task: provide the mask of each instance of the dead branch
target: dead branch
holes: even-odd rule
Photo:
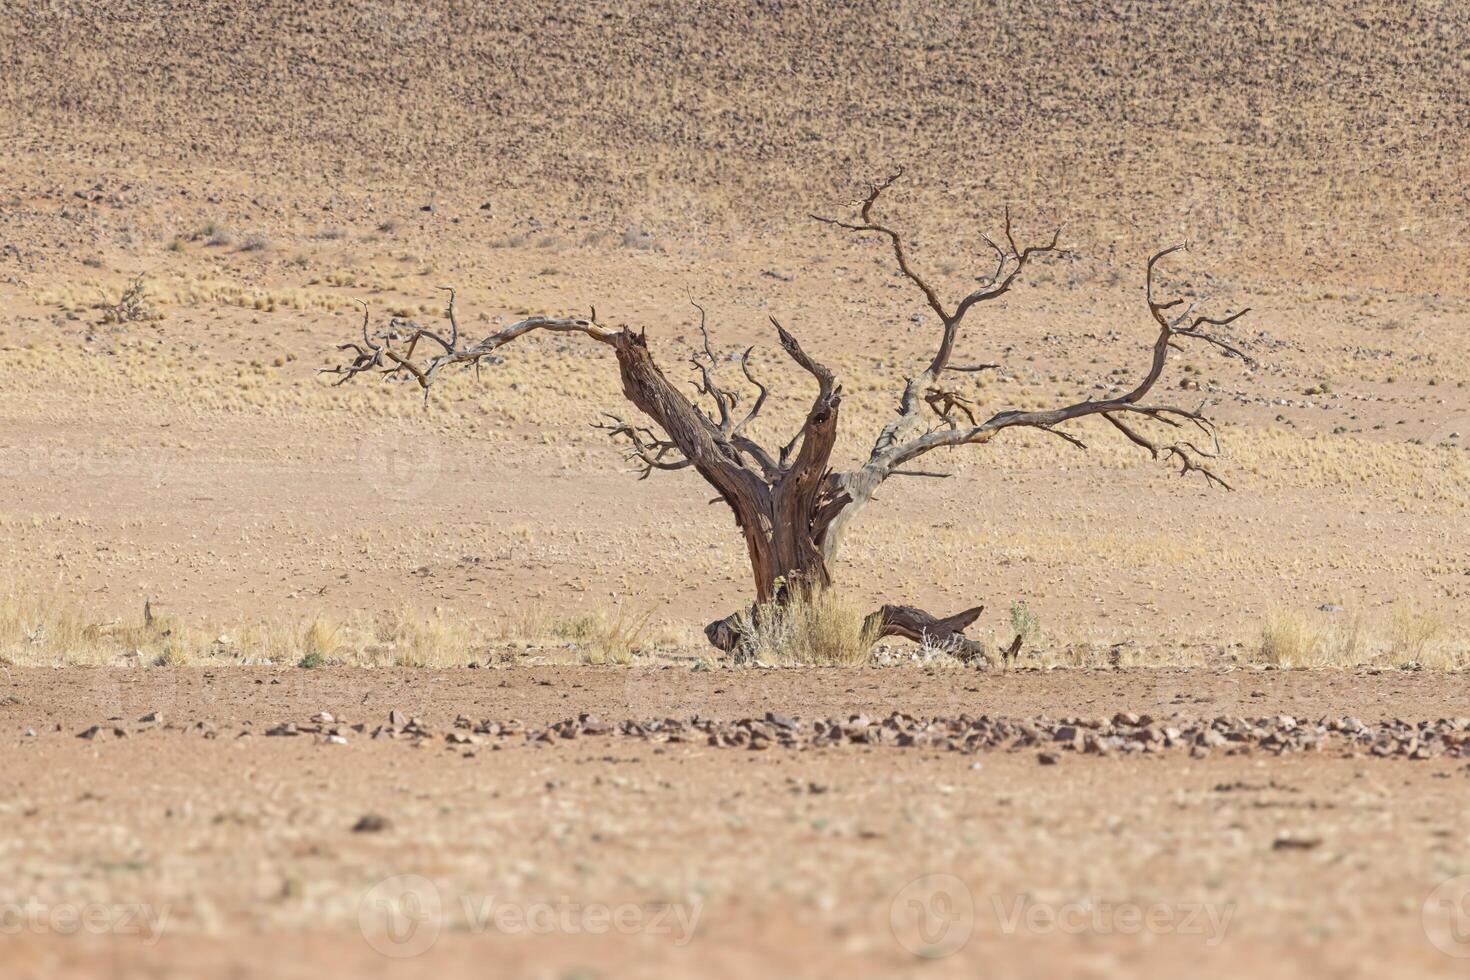
[[[629,451],[624,460],[642,463],[639,480],[647,479],[655,469],[667,471],[683,469],[691,465],[691,460],[682,456],[673,440],[658,437],[648,427],[631,425],[618,416],[608,413],[603,414],[611,421],[602,423],[594,423],[593,427],[608,432],[610,437],[626,439]],[[675,454],[672,460],[665,459],[671,454]]]
[[[936,387],[940,374],[946,370],[975,371],[987,369],[989,365],[949,367],[965,316],[977,304],[997,299],[1008,292],[1033,258],[1041,254],[1058,252],[1059,227],[1048,243],[1023,247],[1017,245],[1009,209],[1005,210],[1004,231],[1007,247],[1003,248],[987,236],[981,236],[996,256],[996,266],[980,286],[962,298],[952,312],[947,310],[936,289],[915,270],[898,231],[873,219],[873,211],[882,193],[901,177],[901,171],[872,185],[859,210],[859,222],[812,215],[816,221],[853,232],[878,234],[887,238],[901,273],[920,291],[929,307],[940,318],[941,330],[936,350],[927,368],[906,383],[895,417],[883,428],[875,442],[869,463],[889,473],[898,463],[881,464],[888,454],[912,437],[921,424],[920,405],[926,393]]]
[[[1217,449],[1203,450],[1188,439],[1161,443],[1122,423],[1118,415],[1129,415],[1175,428],[1185,424],[1198,430],[1218,447],[1214,424],[1204,413],[1205,405],[1196,410],[1143,403],[1164,370],[1168,355],[1180,338],[1197,340],[1251,363],[1239,346],[1210,328],[1226,328],[1246,314],[1247,309],[1224,316],[1194,315],[1193,304],[1174,317],[1168,312],[1183,304],[1183,299],[1156,299],[1156,270],[1160,260],[1187,247],[1181,243],[1151,255],[1146,267],[1145,290],[1148,309],[1159,328],[1148,370],[1135,388],[1115,399],[1086,401],[1046,411],[1003,411],[980,423],[971,410],[974,405],[936,382],[941,371],[981,370],[993,365],[953,366],[950,362],[964,314],[975,305],[1004,294],[1014,284],[1032,256],[1058,251],[1059,231],[1046,245],[1018,246],[1009,212],[1005,214],[1004,247],[982,235],[996,257],[996,267],[978,288],[961,299],[949,313],[935,288],[916,271],[896,230],[873,219],[873,210],[881,194],[896,181],[898,174],[872,185],[861,205],[859,222],[817,217],[818,221],[852,231],[887,236],[902,275],[915,285],[943,325],[937,349],[927,369],[907,382],[895,417],[882,429],[862,470],[864,484],[871,488],[906,464],[935,449],[983,443],[1004,429],[1022,427],[1038,428],[1085,450],[1082,439],[1057,428],[1061,423],[1100,414],[1132,442],[1150,452],[1152,457],[1178,463],[1181,474],[1200,473],[1209,484],[1229,488],[1203,461],[1214,458]],[[921,398],[946,424],[942,429],[921,432],[918,407]],[[962,427],[955,415],[956,408],[968,417],[969,425]]]
[[[602,324],[594,308],[588,317],[528,317],[472,343],[465,340],[458,321],[455,289],[446,286],[445,330],[395,318],[375,333],[366,303],[358,337],[339,346],[347,363],[322,369],[340,384],[366,377],[414,381],[427,396],[446,368],[479,369],[484,362],[497,363],[500,348],[536,331],[585,335],[613,351],[625,398],[643,415],[640,421],[609,412],[594,426],[610,435],[643,480],[656,471],[695,470],[730,509],[746,541],[758,603],[783,602],[797,585],[822,589],[831,583],[830,565],[847,524],[889,476],[942,479],[949,474],[909,465],[935,449],[983,444],[1009,428],[1035,428],[1084,451],[1088,444],[1065,424],[1095,415],[1153,458],[1178,467],[1181,474],[1199,473],[1210,485],[1229,487],[1206,463],[1219,455],[1218,436],[1205,404],[1193,409],[1149,400],[1170,356],[1185,341],[1197,341],[1250,362],[1228,331],[1248,310],[1217,316],[1196,313],[1194,304],[1157,297],[1156,271],[1163,259],[1185,247],[1175,245],[1149,257],[1145,277],[1145,301],[1158,330],[1148,367],[1134,388],[1113,398],[1084,400],[1048,410],[1002,410],[982,420],[980,406],[942,380],[944,372],[973,373],[999,368],[998,363],[952,363],[966,316],[978,305],[1004,296],[1036,257],[1058,253],[1059,229],[1044,244],[1020,245],[1008,209],[999,243],[982,234],[995,263],[951,309],[916,267],[901,233],[874,215],[881,196],[900,175],[872,184],[852,220],[817,218],[824,224],[886,240],[902,276],[915,287],[941,326],[924,369],[906,380],[894,415],[884,424],[863,464],[844,472],[831,468],[843,392],[832,371],[811,355],[775,317],[769,318],[785,354],[816,382],[816,391],[797,430],[772,453],[751,432],[772,394],[751,365],[754,348],[721,352],[713,341],[705,308],[696,301],[700,342],[689,358],[693,392],[670,381],[655,361],[644,332]],[[877,632],[950,648],[964,659],[989,659],[963,632],[981,614],[980,606],[945,618],[909,606],[887,605],[868,618]],[[737,615],[712,623],[706,633],[717,646],[730,651],[742,643]],[[1018,653],[1020,637],[1002,657]],[[739,362],[738,379],[728,366]]]
[[[958,423],[951,413],[957,409],[968,419],[971,426],[978,424],[972,409],[977,407],[974,402],[954,391],[931,386],[925,393],[925,401],[938,416],[952,429],[957,428]]]
[[[1144,401],[1162,374],[1177,336],[1201,340],[1249,363],[1250,359],[1230,341],[1200,328],[1205,325],[1226,327],[1249,312],[1248,308],[1224,317],[1197,316],[1183,327],[1184,318],[1170,318],[1164,312],[1183,301],[1155,300],[1156,270],[1160,260],[1187,247],[1178,244],[1154,254],[1146,266],[1146,296],[1149,310],[1159,327],[1149,367],[1137,386],[1114,399],[1088,400],[1055,409],[1035,411],[1004,411],[969,429],[954,429],[925,433],[902,445],[886,447],[869,462],[891,470],[938,448],[986,442],[1003,429],[1022,427],[1039,428],[1085,449],[1080,440],[1055,428],[1062,423],[1100,414],[1130,441],[1150,452],[1152,458],[1177,462],[1181,475],[1199,473],[1207,483],[1229,489],[1229,485],[1203,462],[1218,456],[1218,439],[1215,424],[1205,413],[1207,404],[1194,409],[1164,404],[1149,404]],[[1187,439],[1160,444],[1118,418],[1130,415],[1177,429],[1183,426],[1193,428],[1209,440],[1212,448],[1206,449]]]

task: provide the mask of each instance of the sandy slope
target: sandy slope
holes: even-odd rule
[[[41,153],[49,161],[149,160],[149,165],[238,175],[264,191],[281,177],[405,189],[418,198],[493,202],[503,215],[567,218],[581,213],[697,234],[792,218],[899,164],[910,167],[933,210],[923,225],[950,231],[1003,199],[1028,212],[1053,211],[1087,239],[1153,242],[1162,231],[1237,250],[1242,264],[1396,284],[1413,275],[1437,286],[1465,283],[1467,117],[1464,7],[1450,2],[1230,4],[987,2],[736,3],[410,4],[387,0],[319,5],[125,1],[101,6],[68,2],[11,4],[0,18],[0,109],[15,152]]]

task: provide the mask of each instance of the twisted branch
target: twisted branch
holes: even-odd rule
[[[976,372],[995,367],[988,364],[949,366],[964,318],[975,305],[999,298],[1009,291],[1032,259],[1038,255],[1057,252],[1061,228],[1056,230],[1048,243],[1021,247],[1017,244],[1009,208],[1005,210],[1004,231],[1007,247],[1002,247],[985,235],[980,236],[995,254],[996,264],[990,275],[981,281],[981,285],[961,299],[952,312],[946,309],[935,288],[914,269],[898,231],[873,219],[873,210],[879,198],[903,173],[899,171],[884,180],[874,183],[860,206],[859,223],[812,215],[818,222],[858,233],[877,233],[888,239],[901,273],[922,293],[929,308],[939,317],[942,329],[937,349],[926,369],[906,383],[896,415],[881,431],[874,444],[868,465],[875,465],[919,428],[921,420],[920,406],[945,370]],[[895,464],[883,466],[885,472],[891,472]]]
[[[683,455],[672,440],[658,437],[649,427],[631,425],[618,416],[610,413],[603,413],[609,422],[594,423],[592,427],[608,432],[611,438],[627,440],[629,452],[625,456],[625,461],[641,463],[639,480],[646,480],[655,469],[666,471],[681,470],[693,464]],[[665,459],[671,454],[676,454],[674,460]]]
[[[1152,255],[1146,269],[1146,295],[1150,312],[1160,327],[1147,373],[1133,389],[1113,399],[1089,400],[1054,409],[1035,411],[1004,411],[973,427],[926,433],[901,446],[892,447],[876,457],[879,465],[891,470],[937,448],[982,443],[1006,428],[1036,427],[1063,438],[1082,449],[1087,447],[1078,439],[1056,428],[1061,423],[1100,414],[1133,443],[1149,451],[1152,458],[1177,462],[1181,475],[1198,472],[1209,484],[1229,489],[1229,485],[1202,461],[1218,457],[1218,438],[1214,422],[1205,414],[1207,403],[1194,410],[1171,405],[1156,405],[1143,403],[1163,372],[1177,336],[1201,340],[1252,364],[1250,358],[1227,340],[1199,329],[1204,325],[1227,326],[1248,313],[1247,309],[1222,317],[1196,316],[1187,327],[1181,325],[1189,316],[1170,318],[1165,313],[1183,300],[1159,301],[1154,298],[1156,267],[1161,259],[1186,247],[1178,244]],[[1187,439],[1161,445],[1119,419],[1127,414],[1175,428],[1187,425],[1210,439],[1211,449],[1204,449]]]

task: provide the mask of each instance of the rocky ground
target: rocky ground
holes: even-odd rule
[[[380,976],[496,972],[547,977],[663,974],[678,969],[733,976],[758,971],[1024,976],[1166,974],[1193,963],[1217,972],[1458,975],[1453,907],[1437,903],[1465,881],[1470,855],[1456,826],[1470,771],[1462,753],[1470,695],[1461,681],[1400,672],[1186,671],[757,670],[515,668],[439,671],[284,671],[234,667],[224,670],[11,670],[0,712],[9,760],[2,780],[7,832],[3,905],[15,926],[0,951],[7,976],[87,976],[108,961],[117,976],[189,976],[227,961],[236,976],[298,975],[329,968]]]

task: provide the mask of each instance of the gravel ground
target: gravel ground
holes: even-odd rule
[[[14,976],[194,976],[227,968],[235,976],[485,974],[559,977],[751,972],[1031,976],[1177,973],[1180,969],[1305,974],[1454,974],[1464,966],[1448,917],[1470,860],[1459,825],[1470,771],[1458,755],[1470,693],[1459,676],[1389,673],[1107,671],[994,674],[953,670],[631,670],[583,668],[430,671],[11,670],[0,703],[0,728],[11,747],[3,776],[5,941],[0,970]]]

